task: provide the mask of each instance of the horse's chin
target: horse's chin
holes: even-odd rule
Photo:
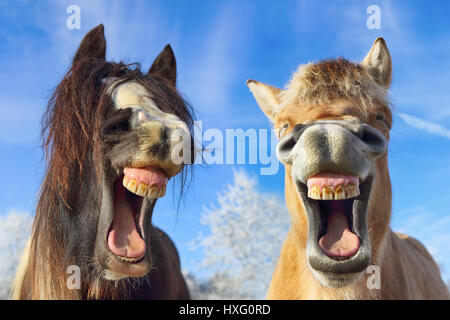
[[[306,251],[308,266],[317,280],[324,286],[334,288],[338,288],[346,286],[358,280],[370,263],[371,251],[370,243],[367,226],[367,209],[372,186],[372,180],[370,177],[360,184],[360,192],[358,196],[342,200],[314,200],[308,196],[308,186],[299,181],[296,182],[298,190],[306,210],[308,222],[308,233]],[[327,250],[324,244],[324,234],[327,234],[330,222],[330,209],[331,203],[339,201],[340,210],[346,212],[338,219],[343,219],[347,218],[348,227],[347,231],[352,244],[347,250],[343,250],[341,254],[337,254]],[[330,234],[334,231],[330,229]]]
[[[164,195],[167,180],[160,186],[150,188],[151,183],[145,184],[140,179],[139,174],[149,179],[160,176],[164,177],[163,170],[142,168],[128,168],[128,176],[126,167],[121,173],[104,181],[101,207],[94,255],[98,273],[107,280],[118,280],[130,277],[143,277],[151,271],[152,267],[151,245],[150,241],[152,228],[151,224],[152,214],[157,198]],[[147,189],[142,186],[147,185]]]

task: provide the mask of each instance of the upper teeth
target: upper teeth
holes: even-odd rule
[[[135,178],[134,180],[133,178],[128,179],[125,175],[123,181],[123,186],[131,192],[136,194],[142,197],[155,198],[163,197],[165,194],[166,189],[165,185],[157,186],[158,185],[150,186],[147,184],[142,182],[138,183]]]
[[[357,197],[360,193],[359,186],[352,184],[348,184],[346,185],[339,185],[334,188],[326,186],[322,187],[316,185],[308,188],[308,197],[312,199],[319,200],[342,200]]]

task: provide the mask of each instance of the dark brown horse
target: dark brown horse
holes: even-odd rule
[[[105,61],[106,43],[102,24],[85,36],[73,60],[72,66],[52,96],[43,119],[44,149],[47,161],[46,173],[41,187],[32,234],[20,264],[13,286],[12,297],[19,299],[188,299],[189,293],[180,270],[180,261],[174,244],[164,232],[152,225],[152,215],[156,200],[164,195],[168,180],[178,174],[185,180],[185,163],[173,161],[172,150],[192,144],[190,139],[179,139],[180,135],[191,136],[193,122],[191,110],[176,90],[176,61],[170,45],[165,47],[146,74],[141,73],[137,64],[129,65]]]

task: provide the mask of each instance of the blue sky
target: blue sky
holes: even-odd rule
[[[0,164],[3,169],[3,182],[0,186],[0,215],[15,210],[34,211],[36,197],[43,174],[42,154],[39,146],[40,118],[49,96],[64,74],[79,43],[86,32],[101,22],[105,25],[108,60],[138,62],[146,69],[166,43],[171,43],[179,66],[178,81],[179,89],[193,105],[204,128],[270,128],[268,121],[258,108],[244,82],[250,77],[282,88],[299,64],[339,56],[358,61],[365,56],[377,36],[384,36],[391,53],[394,67],[391,94],[394,105],[394,121],[389,152],[389,164],[393,187],[393,228],[415,236],[425,243],[443,267],[446,278],[450,277],[450,86],[450,25],[448,21],[449,1],[214,1],[72,1],[0,1],[0,57],[2,68],[0,76]],[[216,202],[217,195],[232,178],[233,165],[215,165],[195,168],[193,182],[178,213],[170,196],[160,200],[156,206],[155,222],[170,234],[180,250],[184,268],[194,268],[194,262],[201,258],[201,252],[190,251],[188,244],[204,227],[198,222],[203,208]],[[259,176],[260,165],[246,165],[245,169],[258,177],[261,190],[283,194],[284,173],[281,165],[278,175]],[[69,30],[66,26],[66,8],[73,3],[81,8],[81,30]],[[381,8],[381,30],[369,30],[366,25],[368,6],[374,4]]]

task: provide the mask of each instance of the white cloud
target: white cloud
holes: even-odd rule
[[[93,27],[101,23],[105,24],[105,33],[107,40],[107,56],[117,61],[123,59],[127,62],[141,61],[145,63],[157,55],[164,45],[159,43],[157,48],[158,37],[166,39],[171,30],[164,25],[159,17],[159,10],[155,3],[151,5],[151,9],[144,10],[145,2],[137,2],[130,6],[126,2],[96,1],[88,1],[75,1],[81,10],[81,30],[71,30],[66,27],[66,20],[68,16],[65,9],[74,1],[54,1],[36,7],[34,13],[25,13],[29,24],[33,26],[33,30],[25,33],[12,28],[1,32],[5,37],[9,50],[0,54],[8,57],[6,72],[2,76],[0,80],[8,87],[10,83],[17,83],[17,86],[13,86],[5,91],[0,104],[0,142],[15,144],[38,143],[40,138],[40,120],[49,96],[70,65],[73,56],[84,35]],[[15,65],[20,68],[11,68]]]
[[[446,128],[439,124],[424,120],[415,116],[410,115],[403,113],[398,113],[399,117],[409,125],[417,129],[424,131],[428,133],[437,135],[445,138],[450,139],[450,130]]]
[[[181,73],[185,75],[180,87],[183,92],[187,94],[188,98],[193,104],[196,109],[200,111],[202,117],[220,119],[221,124],[230,119],[232,88],[236,85],[245,86],[244,80],[237,77],[242,59],[242,51],[247,47],[243,40],[247,31],[247,27],[250,22],[250,17],[243,14],[244,9],[229,4],[219,6],[207,23],[208,27],[204,34],[199,34],[197,38],[201,40],[198,48],[193,48],[189,50],[196,55]]]
[[[150,4],[144,1],[135,1],[131,7],[128,2],[78,0],[76,4],[81,8],[81,30],[69,30],[66,26],[65,21],[69,15],[64,11],[74,1],[60,1],[54,2],[54,20],[51,25],[47,25],[46,30],[49,36],[53,38],[53,44],[52,53],[62,59],[65,63],[69,63],[83,37],[88,31],[101,23],[104,25],[107,44],[107,58],[116,61],[123,59],[127,62],[141,61],[145,58],[156,56],[157,52],[155,48],[160,38],[170,38],[171,29],[161,19],[161,11],[157,3]],[[153,49],[149,52],[145,52],[148,47]]]

